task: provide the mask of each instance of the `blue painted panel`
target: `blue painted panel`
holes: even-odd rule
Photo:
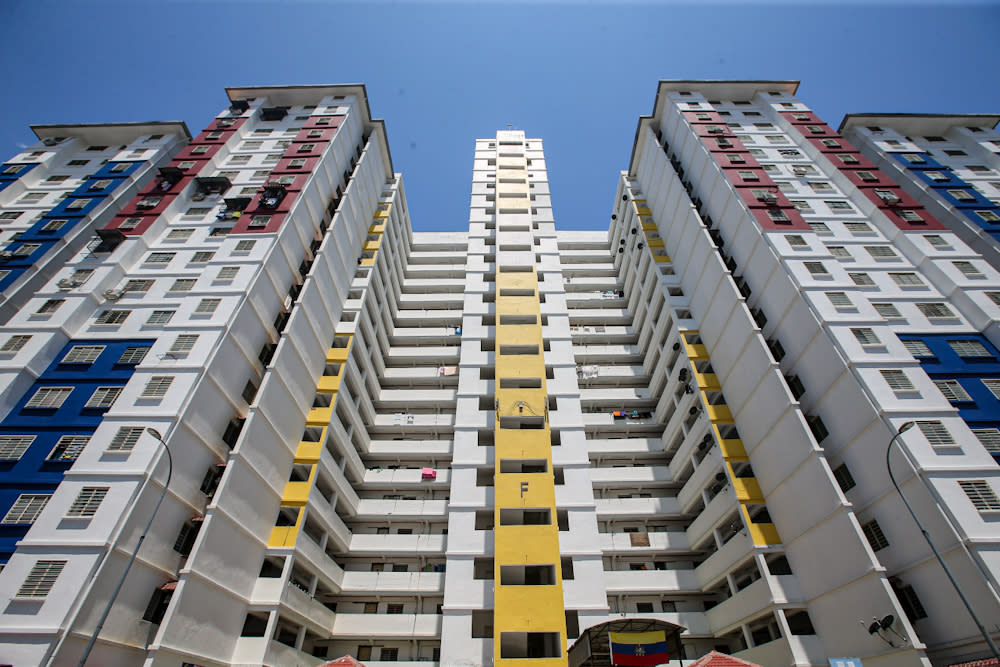
[[[71,192],[68,196],[73,197],[97,197],[109,195],[126,181],[128,177],[108,178],[101,179],[89,177],[75,190]],[[96,188],[96,184],[101,181],[111,181],[106,187]]]
[[[963,184],[950,187],[934,187],[935,193],[948,203],[960,208],[975,208],[979,209],[996,208],[995,204],[969,185],[962,183]],[[961,190],[968,193],[975,198],[971,200],[967,199],[959,199],[949,193],[949,190]]]
[[[83,221],[83,218],[58,218],[46,215],[26,230],[19,235],[19,240],[35,242],[42,241],[51,241],[59,238],[70,232],[73,228]],[[55,230],[46,230],[45,227],[54,220],[61,220],[65,221],[63,225]]]
[[[1000,226],[1000,221],[992,222],[986,221],[975,212],[978,210],[990,210],[1000,216],[1000,207],[992,206],[990,207],[983,207],[975,209],[968,208],[960,209],[963,214],[975,223],[981,227],[988,230],[997,230]]]
[[[30,266],[45,254],[56,241],[52,240],[50,241],[34,241],[29,244],[27,241],[17,241],[10,244],[4,248],[4,252],[14,252],[27,245],[38,245],[38,248],[26,255],[14,255],[10,257],[0,257],[0,270],[18,268],[25,268]]]
[[[904,153],[898,152],[886,153],[891,157],[895,159],[907,168],[916,170],[921,169],[935,169],[939,170],[945,168],[927,153],[918,151]],[[923,158],[924,162],[912,162],[905,158],[904,155],[919,155]]]
[[[920,335],[899,335],[900,340],[921,340],[930,348],[933,356],[916,358],[925,372],[934,380],[952,379],[957,381],[970,396],[970,401],[953,402],[963,420],[972,428],[1000,428],[1000,400],[983,384],[982,379],[1000,379],[1000,353],[984,336],[976,334],[924,334]],[[950,345],[948,341],[977,341],[985,347],[991,356],[987,357],[960,357]],[[1000,464],[1000,454],[994,454],[994,458]]]
[[[21,493],[52,493],[61,481],[65,472],[72,464],[72,460],[47,460],[59,438],[65,435],[91,435],[99,424],[106,409],[91,409],[83,407],[96,386],[124,386],[134,371],[135,365],[118,363],[126,348],[135,346],[150,347],[153,341],[148,339],[134,340],[125,339],[103,340],[70,340],[33,385],[21,398],[14,409],[0,423],[0,435],[34,435],[35,439],[18,461],[0,462],[0,516],[4,516]],[[24,404],[41,386],[72,386],[73,392],[60,408],[49,410],[24,409]],[[25,535],[30,525],[0,526],[0,562],[6,562],[16,548],[16,542]],[[92,364],[67,364],[61,362],[73,345],[105,345],[104,349]]]
[[[26,268],[24,267],[7,267],[0,263],[0,271],[10,271],[4,277],[0,278],[0,291],[4,290],[12,284],[25,272]]]
[[[129,176],[137,170],[146,162],[143,161],[111,161],[104,165],[90,177],[97,179],[111,178],[120,178]],[[115,170],[120,168],[120,172]]]
[[[953,188],[966,186],[969,185],[956,176],[954,172],[947,168],[942,168],[937,170],[929,169],[910,169],[915,177],[927,183],[933,188],[944,187]],[[934,171],[949,178],[946,180],[935,180],[927,173]]]
[[[21,163],[5,162],[0,167],[0,179],[7,180],[15,180],[23,176],[39,165],[39,163]],[[18,167],[17,171],[12,171],[11,167]]]
[[[87,215],[102,203],[105,197],[99,194],[84,198],[76,197],[68,197],[47,212],[48,217],[83,217]],[[70,208],[70,206],[78,206],[80,201],[87,201],[84,205],[79,208]]]

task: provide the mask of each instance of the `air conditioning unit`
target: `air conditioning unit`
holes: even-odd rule
[[[46,146],[53,146],[58,144],[59,142],[58,140],[52,137],[47,137],[42,140],[42,143]]]
[[[757,200],[768,203],[776,203],[778,199],[774,193],[768,192],[764,192],[757,195]]]
[[[891,205],[895,205],[901,202],[901,198],[893,193],[888,193],[886,194],[880,194],[879,196],[886,204]]]
[[[723,128],[715,126],[713,126],[708,128],[708,133],[713,134],[720,134],[724,132]]]
[[[116,301],[120,299],[124,294],[124,290],[120,290],[108,289],[103,294],[104,298],[110,301]]]
[[[191,196],[192,201],[203,201],[205,198],[205,193],[203,192],[196,192]]]
[[[58,281],[57,284],[60,289],[71,289],[76,286],[75,282],[67,278],[63,278]]]

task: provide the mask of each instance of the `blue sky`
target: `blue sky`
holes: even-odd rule
[[[8,156],[34,140],[29,123],[185,120],[194,134],[226,104],[224,86],[366,82],[373,114],[386,120],[395,170],[403,173],[415,231],[466,230],[474,140],[510,123],[545,142],[557,228],[606,229],[618,172],[627,166],[638,116],[651,111],[658,78],[800,79],[799,97],[835,128],[849,112],[1000,112],[1000,3],[908,2],[775,3],[671,2],[351,2],[226,0],[191,2],[176,0],[89,1],[3,0],[0,4],[0,47],[4,104],[0,106],[0,156]]]

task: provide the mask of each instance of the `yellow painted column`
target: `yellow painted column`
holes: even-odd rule
[[[566,665],[566,630],[554,482],[545,385],[545,369],[537,275],[533,267],[519,267],[515,272],[499,267],[497,274],[495,364],[496,392],[495,454],[494,665]],[[529,654],[555,655],[559,657],[508,657],[520,654],[525,647]]]

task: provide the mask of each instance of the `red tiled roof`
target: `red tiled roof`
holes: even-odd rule
[[[323,663],[318,667],[365,667],[365,665],[348,654],[337,659]]]
[[[713,651],[692,663],[688,667],[761,667],[760,665],[739,659],[713,650]]]
[[[950,667],[1000,667],[1000,660],[993,658],[985,659],[951,665]]]

